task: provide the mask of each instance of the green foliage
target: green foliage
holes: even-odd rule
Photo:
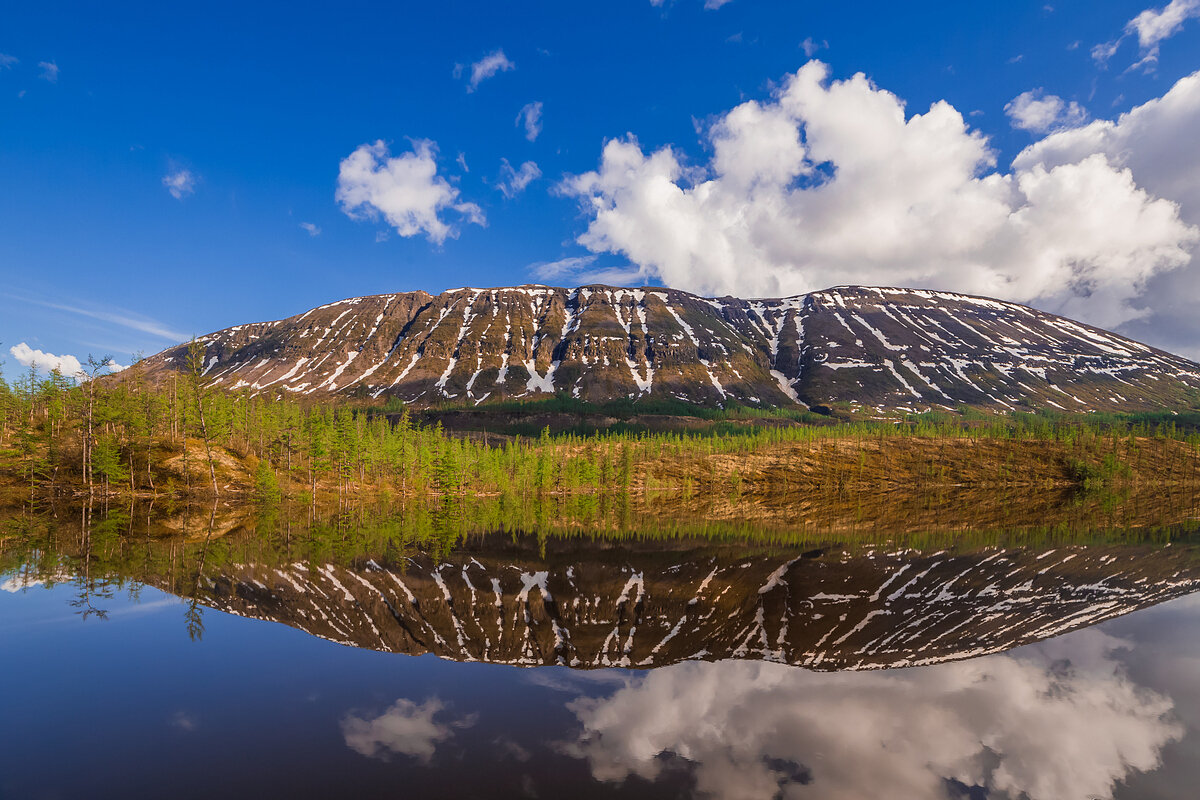
[[[258,501],[265,503],[278,503],[282,497],[279,483],[274,471],[266,459],[260,460],[254,476],[255,488],[255,496]]]
[[[645,432],[623,423],[604,431],[554,433],[544,420],[527,419],[532,435],[516,437],[453,432],[414,421],[402,405],[314,404],[299,400],[219,391],[203,385],[204,345],[189,346],[190,374],[151,386],[136,365],[118,376],[77,384],[56,374],[42,381],[34,372],[12,385],[0,379],[0,468],[28,483],[31,495],[49,479],[77,485],[91,479],[106,485],[156,492],[168,489],[171,477],[157,472],[164,456],[186,452],[194,465],[205,460],[205,450],[223,448],[236,457],[254,457],[261,462],[250,489],[261,496],[296,496],[303,488],[313,502],[332,488],[342,497],[361,490],[394,492],[404,496],[595,494],[670,489],[699,494],[715,491],[737,494],[755,479],[749,471],[725,471],[720,487],[701,465],[717,457],[741,457],[788,445],[810,445],[833,440],[874,441],[912,437],[967,441],[1005,440],[1016,444],[1050,442],[1071,461],[1063,468],[1082,487],[1125,483],[1152,459],[1176,458],[1163,469],[1189,470],[1180,453],[1200,453],[1200,412],[1119,415],[1034,412],[994,415],[967,408],[908,416],[896,421],[832,422],[824,416],[738,408],[704,409],[672,399],[647,398],[594,405],[561,395],[534,403],[495,403],[490,408],[542,412],[598,413],[620,420],[657,412],[707,420],[707,425],[679,432]],[[841,487],[869,467],[862,453],[836,479]],[[996,462],[994,476],[1001,483],[1019,478],[1017,466]],[[931,480],[940,476],[934,463],[921,474]],[[204,491],[207,481],[192,482],[190,491]],[[1187,442],[1189,447],[1159,446],[1165,442]],[[683,465],[673,475],[662,466]],[[196,437],[204,436],[204,450],[197,449]]]
[[[129,472],[122,462],[120,447],[115,436],[106,434],[97,437],[92,453],[92,469],[95,476],[107,483],[116,484],[125,482],[129,477]]]

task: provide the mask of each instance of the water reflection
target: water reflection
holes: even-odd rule
[[[1113,786],[1131,772],[1155,769],[1163,746],[1184,734],[1167,696],[1135,686],[1125,675],[1113,653],[1127,644],[1098,631],[1088,631],[1028,649],[1019,656],[995,656],[922,669],[854,675],[812,673],[764,663],[682,664],[637,677],[609,697],[574,699],[570,704],[583,729],[569,750],[588,761],[596,780],[621,781],[635,775],[652,781],[662,772],[665,755],[679,756],[692,764],[698,792],[720,798],[815,797],[850,800],[878,795],[883,786],[889,798],[947,797],[954,787],[986,789],[989,797],[1028,797],[1032,800],[1083,800],[1112,796]]]
[[[87,774],[117,786],[125,747],[141,747],[167,773],[185,768],[165,745],[186,739],[189,758],[227,762],[228,752],[252,753],[233,779],[216,772],[193,779],[192,796],[224,792],[329,796],[320,776],[337,775],[339,793],[391,797],[401,785],[416,795],[773,798],[1063,798],[1186,797],[1197,776],[1200,675],[1200,600],[1159,605],[1200,588],[1200,548],[1193,528],[1039,533],[1035,538],[981,531],[923,539],[688,535],[624,536],[577,530],[420,537],[384,517],[354,524],[263,520],[229,510],[172,536],[119,525],[86,527],[70,517],[0,538],[0,634],[9,672],[0,684],[0,703],[16,722],[0,735],[0,796],[29,796],[34,773],[62,796],[86,794],[88,786],[50,768],[49,754],[92,753]],[[22,625],[22,608],[48,605],[56,597],[58,616],[74,625]],[[82,719],[119,719],[120,734],[96,740]],[[82,593],[106,622],[76,606]],[[78,682],[78,664],[89,664],[89,682]],[[405,659],[372,651],[439,656]],[[219,518],[244,520],[217,531]]]
[[[525,666],[557,664],[580,668],[655,667],[693,660],[752,659],[830,670],[894,668],[944,662],[1004,651],[1084,627],[1200,589],[1200,540],[1190,526],[1085,534],[1044,534],[1024,540],[984,532],[926,537],[923,541],[818,539],[808,535],[799,541],[658,536],[632,538],[572,532],[557,535],[473,534],[412,540],[391,519],[344,527],[285,530],[239,525],[219,536],[211,528],[218,517],[239,518],[231,510],[205,513],[208,527],[202,535],[158,537],[85,530],[79,540],[73,522],[21,540],[28,546],[11,554],[18,572],[5,588],[68,579],[76,589],[75,605],[82,616],[102,616],[115,588],[155,587],[185,598],[184,623],[190,639],[204,636],[206,608],[283,624],[344,645],[390,652]]]
[[[340,723],[347,746],[364,756],[385,759],[393,753],[412,757],[426,763],[431,761],[438,744],[450,739],[456,729],[469,727],[474,724],[476,717],[472,715],[455,719],[434,720],[435,716],[446,716],[442,702],[436,698],[431,698],[420,704],[401,697],[381,714],[373,716],[346,715]]]

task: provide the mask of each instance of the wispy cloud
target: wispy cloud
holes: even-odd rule
[[[575,285],[592,284],[605,284],[621,286],[644,282],[644,276],[641,270],[629,264],[619,266],[597,267],[598,256],[592,255],[567,257],[553,261],[530,264],[526,269],[539,280]]]
[[[159,337],[174,342],[180,342],[189,339],[189,335],[175,330],[160,322],[122,309],[110,310],[95,310],[72,305],[26,298],[19,298],[26,302],[110,323],[129,329]]]
[[[829,48],[828,42],[823,40],[819,42],[808,36],[804,41],[800,43],[800,47],[803,51],[806,57],[811,58],[820,50]]]
[[[310,222],[302,222],[298,225],[312,237],[318,237],[321,233],[321,228],[315,224]]]
[[[467,67],[462,64],[456,64],[453,71],[454,77],[459,78],[469,72],[467,89],[467,93],[472,93],[478,88],[479,84],[501,72],[510,71],[516,69],[516,64],[507,57],[502,49],[497,49]]]
[[[1126,38],[1133,36],[1137,38],[1141,58],[1129,69],[1140,68],[1148,72],[1153,71],[1158,61],[1161,42],[1177,33],[1188,19],[1200,18],[1200,0],[1172,0],[1166,6],[1159,8],[1146,8],[1127,23],[1121,36],[1111,41],[1095,45],[1091,51],[1092,58],[1101,66],[1105,66]]]
[[[703,7],[707,10],[716,10],[733,1],[731,0],[705,0]],[[668,4],[667,0],[650,0],[651,5],[657,7],[661,7]]]
[[[187,168],[178,168],[170,171],[162,178],[162,183],[167,189],[171,196],[178,200],[182,200],[186,197],[194,193],[196,184],[196,176]]]
[[[0,69],[9,69],[15,64],[19,63],[19,59],[14,56],[0,52]]]
[[[525,190],[529,184],[543,175],[540,169],[534,161],[526,161],[517,168],[512,167],[507,159],[502,159],[500,170],[500,177],[497,183],[497,187],[506,197],[511,199]]]
[[[599,257],[595,255],[569,257],[547,262],[539,262],[529,265],[527,269],[533,275],[542,280],[559,280],[565,278],[573,279],[576,275],[592,267]]]
[[[38,65],[42,71],[40,77],[45,80],[52,83],[57,83],[60,70],[57,64],[52,61],[41,61]]]
[[[543,104],[540,100],[524,105],[517,116],[514,124],[519,127],[523,126],[525,130],[525,135],[528,141],[532,142],[536,140],[542,130],[542,114]]]

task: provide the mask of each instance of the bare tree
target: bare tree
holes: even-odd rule
[[[202,438],[204,443],[214,495],[219,497],[219,489],[215,474],[215,468],[211,448],[210,438],[204,415],[204,399],[205,389],[202,379],[204,367],[204,357],[206,348],[199,341],[192,339],[188,346],[187,365],[196,405],[196,410]]]

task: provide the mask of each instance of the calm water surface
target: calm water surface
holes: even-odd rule
[[[65,514],[0,539],[0,798],[149,797],[403,797],[1034,798],[1193,798],[1200,775],[1200,538],[1188,530],[1012,537],[963,534],[918,542],[655,536],[480,534],[406,538],[375,522],[296,527],[277,521],[177,531],[139,529],[124,517],[84,519]]]

